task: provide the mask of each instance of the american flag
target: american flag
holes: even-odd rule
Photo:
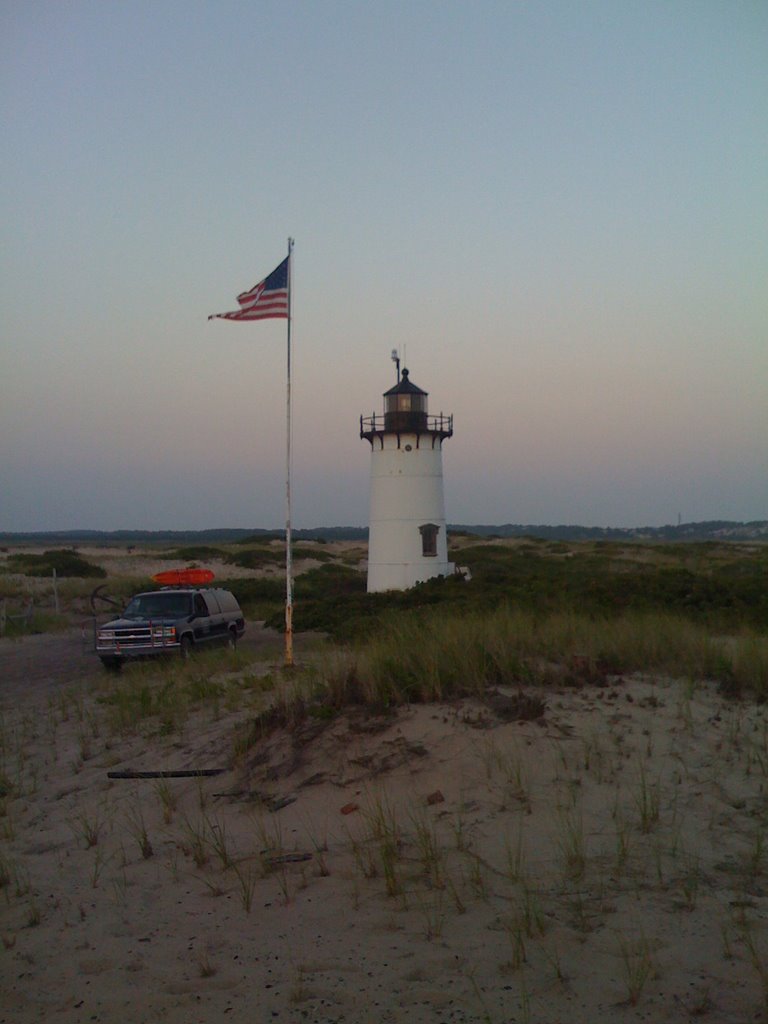
[[[289,314],[289,263],[290,257],[286,257],[272,273],[252,288],[238,296],[237,300],[241,308],[237,311],[211,315],[207,319],[220,318],[239,321],[250,321],[271,318],[287,318]]]

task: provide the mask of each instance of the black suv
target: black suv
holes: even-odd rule
[[[130,602],[121,617],[98,627],[96,631],[96,652],[106,667],[118,668],[128,659],[177,652],[186,659],[195,647],[222,642],[234,649],[245,628],[243,614],[234,595],[220,588],[174,587],[137,594]]]

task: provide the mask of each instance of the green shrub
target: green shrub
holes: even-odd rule
[[[278,565],[285,562],[285,552],[278,548],[253,548],[246,550],[226,555],[225,561],[230,564],[237,565],[243,568],[256,569],[269,565]]]
[[[271,565],[281,565],[285,563],[286,556],[284,543],[277,546],[267,546],[263,544],[248,550],[234,552],[225,556],[227,562],[247,569],[256,569]],[[334,556],[326,551],[305,545],[292,545],[292,558],[295,563],[300,559],[312,559],[323,562],[333,561]]]
[[[223,559],[226,555],[220,548],[204,545],[181,547],[171,551],[158,553],[157,557],[164,560],[169,560],[189,562],[198,562],[215,559]]]
[[[630,613],[672,615],[707,627],[711,632],[768,627],[768,548],[757,548],[747,557],[733,558],[733,550],[722,544],[716,549],[690,543],[671,553],[667,544],[621,546],[588,542],[556,546],[544,542],[535,545],[517,542],[512,544],[494,543],[467,546],[452,557],[471,568],[472,580],[468,583],[457,577],[434,578],[405,591],[366,594],[364,574],[346,565],[330,563],[296,578],[294,628],[325,631],[340,640],[358,639],[377,629],[382,615],[434,607],[470,614],[490,612],[502,605],[544,616],[576,612],[599,618],[621,617]],[[268,624],[282,629],[284,594],[275,592],[275,603]]]
[[[547,549],[547,545],[514,547],[498,544],[469,546],[455,556],[471,568],[473,578],[469,586],[480,602],[491,604],[506,600],[523,607],[545,611],[574,608],[598,614],[619,614],[625,611],[667,611],[685,615],[715,628],[732,629],[744,625],[768,627],[768,548],[757,549],[750,558],[733,559],[727,546],[714,549],[709,545],[637,545],[628,553],[612,544],[572,544],[568,551]]]
[[[269,544],[275,540],[279,540],[284,541],[285,537],[284,532],[279,532],[266,532],[262,534],[255,534],[246,536],[235,541],[236,544],[243,546],[258,544],[262,545]]]
[[[71,622],[63,615],[57,615],[52,612],[33,610],[29,618],[13,613],[8,613],[3,636],[12,637],[61,631],[67,629]]]
[[[300,575],[294,580],[294,627],[297,631],[316,630],[327,632],[339,638],[350,635],[349,622],[357,620],[365,603],[366,580],[362,574],[345,566],[334,563],[327,563]],[[271,628],[284,629],[283,607],[275,610],[265,623]]]
[[[294,561],[301,559],[312,559],[324,562],[329,562],[335,557],[327,551],[319,550],[303,545],[297,545],[292,547],[292,557]]]
[[[270,577],[268,578],[241,578],[217,580],[216,585],[231,591],[238,601],[247,619],[268,619],[280,608],[284,606],[286,589],[285,580],[280,578]]]
[[[75,552],[69,549],[47,551],[40,555],[24,553],[13,555],[8,559],[9,568],[13,572],[21,573],[28,576],[41,577],[51,576],[55,568],[57,576],[64,577],[97,578],[106,578],[107,574],[104,569],[90,562]]]

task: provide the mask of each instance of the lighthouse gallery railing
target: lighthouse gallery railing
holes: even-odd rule
[[[361,437],[371,434],[387,432],[405,432],[436,433],[446,436],[451,436],[453,432],[453,414],[442,414],[418,417],[418,427],[413,423],[413,414],[373,414],[369,417],[360,416],[360,433]],[[391,425],[394,421],[396,425]]]

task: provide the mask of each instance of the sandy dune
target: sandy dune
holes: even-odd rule
[[[765,707],[724,701],[708,686],[642,677],[611,679],[608,686],[547,692],[543,716],[515,722],[513,701],[408,707],[388,717],[357,710],[329,720],[313,718],[245,744],[260,679],[275,666],[257,662],[240,706],[210,700],[189,714],[181,730],[153,718],[119,729],[108,693],[128,681],[89,675],[79,686],[3,684],[3,802],[0,912],[0,1022],[233,1021],[455,1022],[746,1021],[763,1019],[768,1005],[768,719]],[[109,779],[108,771],[219,769],[225,773],[204,778]],[[12,642],[1,642],[1,673]]]

